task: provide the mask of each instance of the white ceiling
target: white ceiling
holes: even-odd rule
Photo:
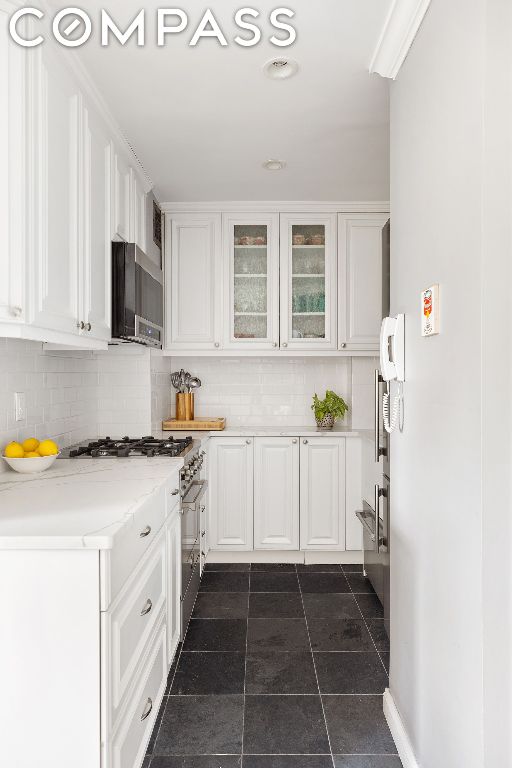
[[[117,43],[101,49],[97,34],[81,49],[79,54],[154,184],[156,196],[162,201],[270,200],[387,200],[389,195],[389,126],[387,81],[368,73],[368,65],[389,8],[390,0],[291,0],[285,5],[296,12],[293,22],[299,35],[292,47],[278,48],[267,41],[271,33],[267,15],[280,3],[262,0],[252,6],[261,12],[262,42],[253,48],[242,48],[231,41],[238,32],[232,16],[244,4],[233,0],[214,0],[209,4],[230,43],[225,49],[212,39],[202,39],[194,49],[187,45],[207,5],[185,0],[178,5],[189,14],[189,28],[183,33],[169,36],[165,49],[154,45],[155,9],[165,4],[153,1],[144,5],[147,15],[147,46],[138,48],[132,41],[122,49]],[[96,22],[100,8],[105,8],[123,29],[141,8],[136,0],[94,0],[80,3]],[[263,63],[277,56],[295,57],[301,67],[299,73],[289,80],[271,81],[262,72]],[[261,164],[270,157],[287,161],[284,171],[268,172]]]

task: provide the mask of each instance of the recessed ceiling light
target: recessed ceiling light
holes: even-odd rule
[[[281,170],[286,166],[286,162],[276,159],[270,159],[263,163],[263,167],[268,170],[274,171]]]
[[[270,60],[264,65],[263,70],[268,77],[272,79],[286,79],[296,74],[299,68],[297,61],[283,57]]]

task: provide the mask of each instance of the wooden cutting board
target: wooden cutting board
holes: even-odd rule
[[[224,430],[226,422],[225,417],[198,417],[194,419],[186,421],[186,420],[179,421],[172,418],[162,421],[162,430],[167,431],[203,431]]]

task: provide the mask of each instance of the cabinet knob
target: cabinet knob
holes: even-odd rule
[[[220,343],[219,342],[215,342],[214,345],[215,348],[219,348],[220,347]]]
[[[78,329],[83,330],[85,329],[85,323],[82,321],[78,321],[77,324],[76,323]]]
[[[285,342],[283,342],[282,346],[285,348],[289,345]]]
[[[175,490],[171,491],[171,495],[174,496],[179,494],[179,489],[173,489]]]
[[[89,322],[85,325],[85,329],[90,332],[92,329],[91,323]]]
[[[304,445],[308,444],[308,440],[306,439],[304,439],[303,442]]]
[[[297,439],[293,439],[292,442],[293,444],[297,444]]]
[[[250,445],[251,444],[251,440],[249,439],[248,439],[245,441],[247,445]]]
[[[274,347],[272,348],[276,348],[278,346],[277,342],[273,342],[272,346]]]
[[[342,349],[346,348],[346,342],[345,344],[344,342],[340,344],[340,348]]]

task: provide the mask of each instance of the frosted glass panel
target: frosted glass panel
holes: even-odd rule
[[[292,225],[292,334],[294,339],[307,338],[325,338],[326,333],[325,318],[325,293],[326,289],[325,278],[325,225]]]
[[[268,234],[266,225],[241,225],[234,225],[234,252],[233,301],[234,319],[233,326],[235,339],[266,339],[268,334],[267,322],[268,318],[268,302],[267,298],[268,282]]]

